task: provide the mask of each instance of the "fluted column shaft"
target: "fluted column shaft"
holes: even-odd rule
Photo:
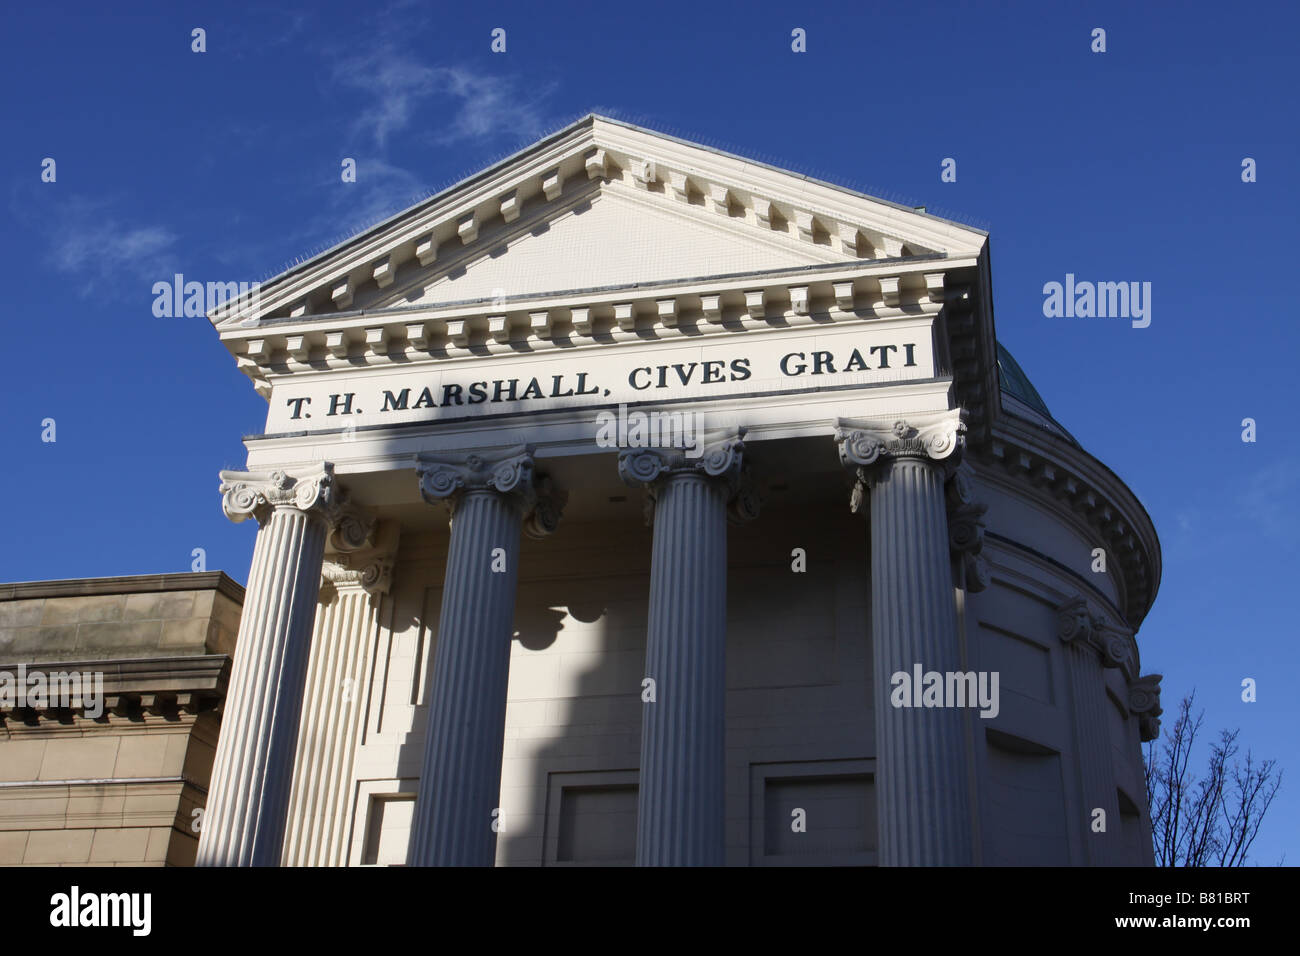
[[[969,865],[974,861],[964,714],[954,700],[927,707],[913,695],[894,696],[894,689],[904,690],[922,674],[963,672],[950,548],[952,542],[945,504],[945,480],[959,465],[965,428],[958,409],[894,419],[836,420],[836,435],[841,461],[856,473],[852,509],[862,511],[868,496],[871,527],[872,644],[879,862],[883,865]],[[969,488],[959,488],[956,497],[969,506]],[[894,674],[913,675],[894,684]],[[972,512],[964,514],[968,522],[979,516]]]
[[[1086,859],[1090,866],[1114,866],[1123,864],[1123,848],[1119,843],[1121,823],[1111,754],[1110,725],[1105,708],[1111,706],[1106,700],[1105,681],[1102,663],[1095,649],[1087,643],[1074,643],[1069,650],[1069,668],[1076,746],[1083,804]],[[1105,831],[1094,830],[1094,809],[1105,810]]]
[[[642,732],[637,834],[637,866],[721,866],[725,857],[725,679],[727,522],[756,517],[759,503],[744,459],[743,427],[701,443],[691,456],[672,448],[633,448],[620,453],[619,470],[625,484],[646,486],[654,524],[645,677],[642,689]]]
[[[302,698],[328,525],[320,514],[291,505],[277,505],[258,532],[220,734],[200,837],[197,865],[272,866],[280,863]]]
[[[638,805],[637,864],[641,866],[722,865],[724,860],[725,762],[726,518],[727,493],[719,480],[695,473],[672,474],[660,485],[655,510],[645,676],[654,681],[654,700],[643,704],[640,785]]]
[[[969,865],[972,861],[971,821],[968,797],[962,710],[954,707],[914,708],[894,707],[891,702],[891,676],[921,663],[924,671],[955,672],[963,670],[957,635],[942,468],[937,462],[902,456],[880,466],[871,489],[872,610],[880,864],[885,865]]]
[[[494,810],[498,808],[518,556],[522,517],[516,503],[496,491],[468,491],[458,503],[451,524],[451,534],[438,627],[432,691],[420,786],[415,807],[411,864],[447,866],[492,866],[495,858]],[[492,571],[494,548],[505,569]]]
[[[348,799],[363,703],[362,686],[375,621],[371,597],[358,583],[338,585],[336,599],[319,610],[305,690],[284,859],[285,866],[340,866],[345,864]]]
[[[416,461],[422,495],[428,502],[446,502],[452,510],[450,541],[441,602],[424,757],[414,814],[410,861],[413,865],[456,866],[493,866],[495,855],[511,644],[521,531],[540,537],[555,529],[564,497],[551,492],[549,479],[535,478],[532,446],[519,446],[495,453],[422,456]]]

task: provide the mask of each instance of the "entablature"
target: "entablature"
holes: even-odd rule
[[[882,264],[853,263],[601,289],[456,303],[270,320],[253,327],[224,330],[221,338],[265,398],[275,378],[302,372],[450,360],[537,351],[672,339],[688,340],[762,330],[882,320],[937,314],[944,301],[948,270],[973,267],[974,261],[925,257]]]

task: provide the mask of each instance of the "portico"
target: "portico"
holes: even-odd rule
[[[825,862],[963,866],[982,862],[980,815],[988,805],[985,720],[963,708],[901,709],[890,705],[890,675],[902,670],[967,671],[984,653],[974,607],[990,583],[1024,573],[1025,554],[984,538],[985,494],[1005,513],[1000,482],[976,474],[991,460],[1034,456],[1035,494],[1093,495],[1087,521],[1063,533],[1116,547],[1114,580],[1088,582],[1094,603],[1140,619],[1159,573],[1143,540],[1145,513],[1080,452],[1002,434],[985,234],[973,229],[599,117],[590,117],[306,263],[212,317],[222,339],[270,406],[265,433],[247,438],[247,472],[222,474],[227,515],[261,524],[198,860],[209,865],[381,863],[484,866],[500,862],[721,865],[823,854]],[[699,447],[644,446],[607,424],[620,409],[693,415]],[[1088,787],[1134,788],[1093,755]],[[791,800],[813,821],[806,841],[788,828]],[[1052,609],[1079,583],[1066,575],[1043,592]],[[1094,674],[1098,714],[1109,691]]]

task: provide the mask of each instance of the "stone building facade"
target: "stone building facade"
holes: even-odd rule
[[[200,865],[845,865],[1150,864],[1140,745],[1159,728],[1159,677],[1142,673],[1135,635],[1157,594],[1161,552],[1152,523],[1133,493],[1059,424],[995,335],[986,233],[776,168],[592,115],[297,267],[210,315],[221,340],[269,407],[264,432],[246,438],[247,470],[220,475],[225,514],[259,528],[197,859]]]
[[[239,625],[244,589],[220,572],[0,584],[0,714],[4,730],[0,745],[0,865],[192,866],[219,728],[219,717]]]

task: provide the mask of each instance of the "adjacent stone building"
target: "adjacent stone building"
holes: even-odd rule
[[[0,865],[191,865],[194,861],[230,666],[244,595],[244,589],[220,572],[0,584],[0,720]]]

